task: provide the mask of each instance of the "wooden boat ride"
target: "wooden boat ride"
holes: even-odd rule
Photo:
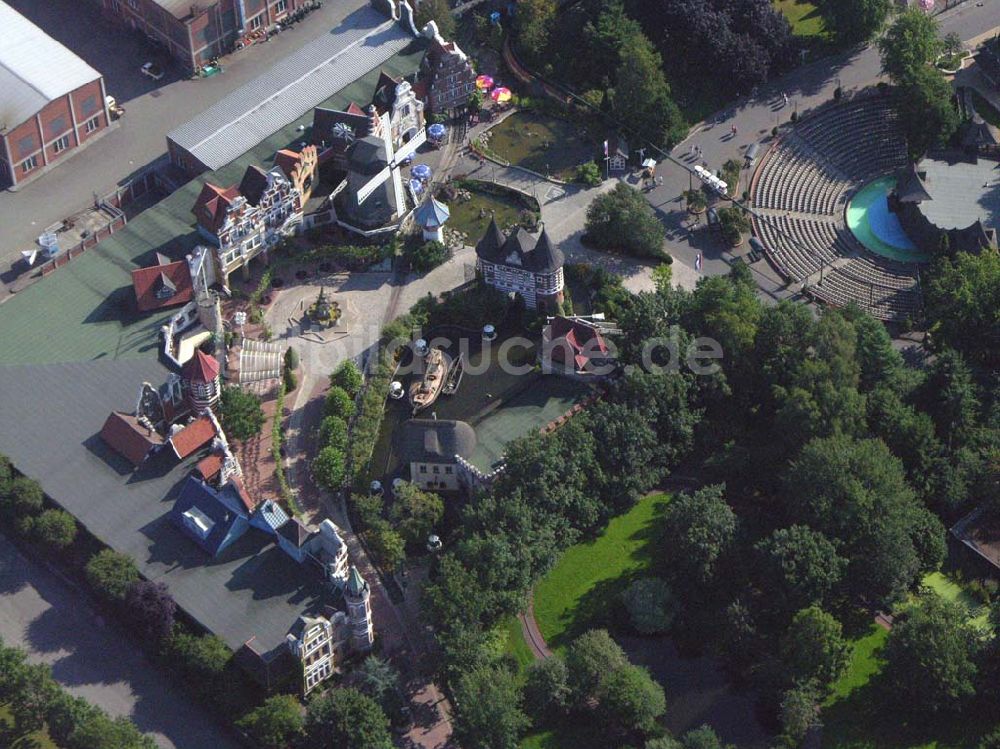
[[[451,363],[450,357],[441,349],[430,349],[425,356],[416,358],[414,380],[410,385],[409,394],[409,399],[415,413],[428,407],[434,403],[444,388]]]

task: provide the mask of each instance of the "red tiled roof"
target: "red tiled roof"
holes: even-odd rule
[[[234,185],[224,189],[207,182],[206,181],[192,209],[199,223],[206,229],[215,234],[224,223],[228,207],[239,194],[238,190]]]
[[[289,149],[281,149],[276,152],[274,161],[275,165],[279,167],[286,176],[290,178],[294,170],[300,165],[302,158],[300,153]]]
[[[213,357],[206,354],[200,349],[196,349],[195,354],[184,366],[182,372],[184,378],[193,382],[201,382],[206,383],[214,381],[220,372],[220,366],[217,360]]]
[[[205,481],[210,481],[220,473],[223,463],[223,459],[221,455],[212,454],[199,461],[196,466],[196,470]]]
[[[346,111],[351,114],[359,115],[363,116],[367,116],[367,113],[354,102],[352,101],[349,105]]]
[[[164,442],[162,436],[140,424],[135,416],[115,411],[108,416],[100,432],[100,437],[108,446],[127,460],[134,466],[141,464],[151,450]]]
[[[138,309],[143,312],[189,302],[193,295],[193,286],[187,262],[183,260],[142,268],[132,271],[132,280]],[[163,278],[175,289],[171,295],[158,296],[158,292],[164,285]]]
[[[252,513],[256,507],[257,503],[250,495],[245,486],[242,480],[239,476],[233,476],[230,480],[237,492],[243,504],[248,512]]]
[[[557,361],[566,361],[566,355],[572,353],[573,362],[578,370],[583,370],[589,362],[591,357],[599,357],[608,352],[607,346],[600,332],[593,327],[579,321],[557,316],[552,321],[550,328],[551,339],[550,356]]]
[[[215,429],[210,417],[204,416],[197,419],[172,436],[170,440],[176,454],[182,459],[187,457],[214,438],[215,434]]]

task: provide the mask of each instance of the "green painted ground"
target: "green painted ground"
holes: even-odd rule
[[[594,159],[596,145],[589,140],[582,124],[534,112],[517,112],[489,130],[489,146],[492,151],[513,165],[524,167],[540,174],[548,174],[569,181],[573,179],[577,165]]]
[[[482,470],[488,470],[490,466],[502,458],[506,445],[513,440],[538,430],[570,409],[575,403],[591,391],[588,387],[565,378],[554,376],[546,376],[540,378],[528,389],[514,396],[499,408],[474,425],[477,438],[477,447],[470,458],[471,462]]]
[[[159,344],[159,329],[171,312],[139,316],[134,309],[130,272],[150,263],[156,251],[178,260],[198,243],[191,208],[205,180],[224,186],[239,182],[248,164],[271,166],[276,150],[309,138],[312,112],[280,130],[235,161],[213,173],[195,179],[135,218],[122,230],[58,270],[21,291],[3,305],[0,317],[0,364],[50,363],[96,359],[156,357]],[[321,106],[344,107],[351,101],[368,102],[379,74],[378,68],[324,102]],[[422,58],[423,46],[416,44],[386,62],[381,69],[393,76],[407,75],[416,70]],[[300,123],[306,126],[305,133],[295,130]]]
[[[617,608],[617,596],[630,575],[647,567],[652,555],[652,543],[657,525],[669,499],[668,495],[658,494],[644,498],[628,512],[611,520],[603,533],[596,540],[576,545],[567,550],[549,573],[536,585],[534,593],[534,610],[539,629],[550,647],[558,651],[563,650],[578,634],[599,625],[610,609]]]

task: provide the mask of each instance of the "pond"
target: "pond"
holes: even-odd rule
[[[474,181],[460,182],[460,190],[470,193],[472,199],[457,198],[447,203],[450,213],[449,228],[465,235],[467,245],[474,246],[485,233],[491,218],[495,217],[498,226],[503,230],[517,222],[531,229],[538,219],[538,211],[529,211],[530,216],[523,214],[527,209],[526,200],[531,200],[517,195],[488,192],[484,189],[477,189]]]
[[[597,144],[590,140],[582,124],[534,112],[516,112],[489,130],[489,149],[513,165],[523,167],[543,175],[547,173],[560,179],[572,182],[578,165],[595,159]]]

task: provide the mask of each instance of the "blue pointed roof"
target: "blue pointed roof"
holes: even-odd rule
[[[193,476],[188,476],[170,513],[173,521],[207,552],[214,556],[241,534],[240,521],[246,521],[246,513],[230,484],[219,490]]]
[[[415,217],[416,222],[423,227],[436,228],[444,225],[450,216],[450,212],[446,205],[445,205],[432,197],[416,210]]]

